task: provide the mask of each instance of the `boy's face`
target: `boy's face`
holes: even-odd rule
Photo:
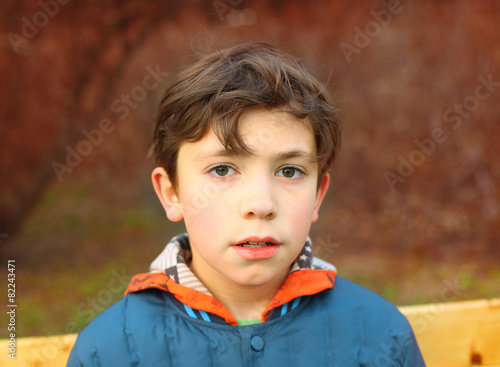
[[[308,125],[283,112],[275,111],[255,110],[244,113],[240,118],[239,127],[242,138],[254,154],[235,155],[226,151],[212,130],[199,142],[182,144],[178,154],[178,189],[174,190],[164,170],[158,167],[153,173],[153,184],[170,220],[176,221],[184,219],[192,247],[193,257],[191,266],[193,271],[209,289],[213,286],[280,286],[301,250],[309,233],[311,224],[317,220],[319,207],[328,187],[329,177],[324,175],[318,189],[318,165],[315,160],[316,150],[313,134]]]

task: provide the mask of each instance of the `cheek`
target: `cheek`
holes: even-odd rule
[[[181,200],[186,228],[190,231],[210,233],[220,227],[225,211],[221,209],[227,208],[228,202],[221,196],[222,188],[214,183],[208,183],[195,186],[187,186],[185,190],[181,194]]]
[[[315,196],[309,195],[295,195],[293,202],[289,207],[291,209],[287,211],[288,222],[298,226],[300,225],[302,228],[307,227],[307,231],[311,224],[312,220],[315,202]]]

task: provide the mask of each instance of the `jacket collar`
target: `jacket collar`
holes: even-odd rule
[[[236,320],[226,308],[211,295],[209,291],[192,272],[188,265],[191,258],[191,250],[188,235],[184,233],[173,238],[158,257],[152,262],[149,273],[138,274],[133,277],[125,293],[126,294],[150,288],[156,288],[169,292],[188,309],[192,309],[217,315],[231,325],[237,325]],[[292,301],[304,296],[311,295],[333,288],[335,282],[336,268],[332,265],[313,256],[311,241],[308,237],[299,255],[292,266],[290,272],[281,288],[275,296],[262,315],[262,322],[266,321],[276,308],[286,306],[286,310],[294,309],[299,301],[294,302],[289,306]],[[280,315],[287,312],[280,311]]]

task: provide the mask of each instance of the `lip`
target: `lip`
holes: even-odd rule
[[[269,236],[262,237],[256,236],[251,236],[238,241],[237,241],[235,245],[237,245],[249,242],[254,242],[261,243],[265,242],[272,243],[276,245],[279,245],[279,241],[274,238],[275,237]]]
[[[269,259],[275,256],[278,252],[280,248],[280,242],[273,237],[269,236],[263,237],[252,236],[243,239],[239,241],[235,244],[231,246],[234,251],[245,260],[262,260]],[[261,243],[266,242],[272,244],[267,246],[258,248],[243,247],[238,245],[249,242],[254,242]]]

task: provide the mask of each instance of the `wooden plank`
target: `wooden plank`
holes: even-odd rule
[[[52,367],[65,366],[72,348],[76,340],[77,334],[68,334],[59,336],[45,337],[38,337],[18,338],[16,341],[16,351],[15,360],[8,357],[6,349],[2,348],[3,352],[0,355],[0,366],[7,367],[44,367],[48,366]],[[7,345],[7,340],[0,340],[2,346]]]
[[[411,323],[428,367],[462,367],[474,365],[479,365],[493,367],[500,367],[500,298],[496,299],[447,303],[440,303],[415,306],[399,307]],[[6,348],[0,355],[0,366],[52,367],[65,366],[73,345],[76,339],[77,334],[59,335],[61,336],[45,337],[17,338],[16,343],[16,360],[8,358]],[[0,340],[1,345],[8,345],[7,340]]]
[[[405,306],[399,308],[407,317],[413,328],[426,363],[428,367],[458,367],[475,365],[492,366],[500,366],[500,298],[498,299],[430,304],[419,306]]]

